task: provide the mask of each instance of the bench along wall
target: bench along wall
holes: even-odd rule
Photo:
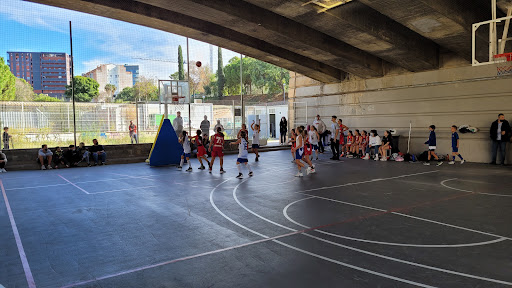
[[[411,152],[417,154],[427,149],[424,143],[428,137],[428,125],[435,124],[438,141],[438,152],[442,154],[451,153],[451,137],[450,126],[468,124],[481,130],[475,134],[460,134],[460,152],[470,162],[489,162],[491,155],[491,142],[489,136],[490,124],[497,119],[498,113],[504,113],[508,121],[512,120],[512,77],[497,77],[495,66],[464,67],[446,68],[435,71],[389,75],[385,77],[365,80],[353,78],[340,83],[323,84],[299,74],[291,73],[289,93],[289,111],[290,127],[312,123],[315,115],[319,114],[329,127],[331,114],[342,118],[345,125],[349,126],[351,130],[358,129],[363,130],[377,129],[380,135],[387,129],[396,128],[401,136],[400,150],[405,153],[407,149],[407,139],[410,121],[412,123]],[[507,154],[508,163],[512,164],[512,153]],[[510,143],[507,151],[511,152]]]

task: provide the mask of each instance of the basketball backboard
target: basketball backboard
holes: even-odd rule
[[[189,85],[188,81],[182,80],[158,80],[159,94],[159,100],[160,104],[190,104]]]
[[[512,19],[512,0],[490,0],[492,5],[491,20],[476,23],[472,25],[472,66],[489,65],[495,65],[500,63],[509,58],[500,56],[512,52],[512,28],[509,26]],[[497,18],[497,12],[500,10],[508,15],[505,17]]]

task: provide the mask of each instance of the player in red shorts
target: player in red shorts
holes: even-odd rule
[[[337,121],[339,126],[339,130],[340,144],[341,150],[342,152],[340,156],[341,157],[343,156],[344,152],[346,149],[344,138],[344,132],[350,129],[342,123],[342,119],[338,119]]]
[[[346,150],[346,157],[349,158],[353,158],[353,156],[351,153],[354,147],[354,136],[352,131],[350,130],[349,129],[347,137]]]
[[[221,131],[222,131],[222,127],[218,127],[217,129],[217,133],[216,134],[212,136],[212,140],[210,145],[209,150],[211,153],[212,157],[211,162],[209,166],[209,171],[211,174],[213,166],[215,158],[219,156],[220,162],[220,172],[221,174],[225,173],[225,172],[223,168],[223,152],[224,136]]]
[[[289,144],[290,142],[291,144],[292,149],[291,147],[292,161],[290,162],[295,163],[295,154],[294,149],[296,145],[296,136],[295,129],[291,129],[291,136],[289,140]]]
[[[208,166],[210,166],[210,162],[208,160],[206,156],[207,154],[205,147],[203,143],[203,139],[201,135],[202,131],[201,130],[197,130],[196,132],[196,136],[193,139],[197,147],[197,157],[199,161],[201,166],[197,169],[203,170],[206,168],[205,167],[202,160],[205,160],[208,164]]]

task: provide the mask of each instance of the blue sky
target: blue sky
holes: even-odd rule
[[[79,75],[93,69],[100,64],[140,64],[140,73],[146,77],[162,79],[168,79],[168,75],[177,71],[177,50],[178,44],[182,46],[186,62],[186,38],[178,35],[133,24],[111,19],[54,7],[17,0],[0,0],[0,34],[2,38],[0,42],[0,57],[6,58],[7,51],[37,52],[63,52],[70,53],[69,34],[69,21],[72,20],[75,75]],[[210,51],[209,44],[189,39],[190,60],[201,61],[204,65],[208,65],[210,61]],[[224,65],[232,58],[240,55],[229,50],[223,49]],[[213,63],[215,68],[217,61],[217,47],[213,47]]]

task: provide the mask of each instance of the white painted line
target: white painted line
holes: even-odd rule
[[[300,231],[275,222],[264,217],[247,208],[247,207],[240,203],[236,195],[237,187],[242,184],[240,182],[233,190],[233,196],[236,202],[245,210],[263,220],[272,224],[288,230],[296,232],[323,242],[327,243],[361,253],[385,259],[409,265],[428,269],[455,275],[497,283],[503,284],[512,285],[512,282],[508,282],[500,280],[478,276],[432,266],[422,264],[401,259],[383,255],[341,244],[308,234],[304,230]],[[253,231],[228,217],[220,211],[218,210],[224,217],[239,226],[249,231]],[[486,242],[489,242],[485,244],[500,242],[507,239],[505,237],[499,237],[501,238]],[[385,212],[389,211],[370,207],[370,209]],[[306,199],[300,199],[286,206],[285,209],[291,206],[291,204]],[[212,197],[213,189],[210,198],[213,206],[214,205]],[[293,246],[286,244],[285,246],[294,249]],[[303,252],[304,250],[298,248],[294,250]],[[284,244],[282,242],[275,240],[276,243]],[[283,209],[283,214],[290,219],[285,213]],[[312,195],[308,199],[316,197]],[[329,258],[317,255],[321,257],[329,259]],[[354,205],[360,207],[363,205]],[[257,232],[259,236],[263,235]],[[319,231],[316,229],[312,231]],[[214,208],[219,209],[214,206]],[[337,261],[332,259],[330,260]]]
[[[87,194],[91,194],[82,188],[71,182],[59,174],[58,175],[58,176],[70,184],[77,188],[83,192]]]
[[[26,254],[24,250],[17,226],[10,206],[3,184],[2,180],[0,178],[0,185],[8,214],[11,225],[20,257],[25,274],[28,285],[29,288],[36,288],[35,282],[28,262]]]
[[[489,193],[481,192],[476,192],[452,187],[445,184],[447,182],[455,180],[463,181],[467,181],[456,178],[451,178],[453,179],[448,179],[441,182],[441,185],[449,189],[470,193],[486,195],[504,197],[512,197],[512,195],[502,194]],[[478,183],[482,183],[484,182],[480,182]],[[487,184],[489,184],[488,182]]]
[[[452,248],[469,247],[485,245],[497,243],[508,239],[503,237],[483,242],[479,242],[460,244],[421,244],[399,243],[390,242],[376,241],[366,239],[350,237],[328,232],[320,229],[315,229],[314,231],[327,235],[339,238],[355,241],[375,244],[406,247],[431,248]],[[320,197],[313,196],[301,199],[300,199],[289,204],[283,209],[283,215],[291,222],[301,227],[308,229],[312,229],[312,227],[307,226],[300,223],[291,218],[288,213],[288,209],[293,205],[299,202],[310,199],[317,198],[333,201],[333,200]],[[334,201],[335,202],[339,202],[345,204],[347,204],[341,201]]]
[[[512,238],[500,235],[485,232],[472,229],[440,222],[424,218],[412,216],[407,214],[405,214],[398,212],[390,212],[390,214],[398,215],[423,221],[437,224],[449,227],[458,229],[472,232],[497,238],[503,238],[507,240],[512,240]],[[362,205],[354,203],[343,201],[338,200],[325,197],[318,196],[305,193],[299,193],[301,194],[312,197],[340,203],[352,206],[364,208],[383,212],[387,212],[388,210],[367,206]]]
[[[284,246],[308,255],[333,263],[356,270],[379,276],[389,279],[421,287],[427,287],[431,288],[432,286],[400,278],[390,275],[385,274],[375,271],[336,260],[313,253],[296,247],[282,242],[277,240],[271,240],[274,242]],[[225,182],[221,183],[213,189],[210,194],[210,202],[216,211],[226,219],[241,228],[259,236],[265,238],[271,238],[268,236],[253,230],[245,226],[234,220],[222,212],[215,204],[213,198],[214,193],[218,186],[222,185]],[[304,231],[297,231],[291,228],[287,228],[296,231],[292,233],[300,234]],[[243,183],[248,179],[244,180],[235,187],[235,189]],[[265,218],[260,216],[261,220]]]
[[[97,192],[89,192],[88,194],[92,195],[95,194],[101,194],[115,192],[131,190],[139,189],[143,189],[157,187],[159,186],[153,185],[150,186],[134,187],[133,187],[121,189],[112,190]]]
[[[434,173],[439,172],[439,170],[435,170],[433,171],[421,172],[412,174],[408,174],[397,176],[385,178],[378,178],[365,181],[349,183],[337,185],[321,187],[299,191],[297,191],[297,193],[314,191],[323,190],[342,187],[355,185],[368,183],[372,183],[380,181],[390,180],[420,175]]]

